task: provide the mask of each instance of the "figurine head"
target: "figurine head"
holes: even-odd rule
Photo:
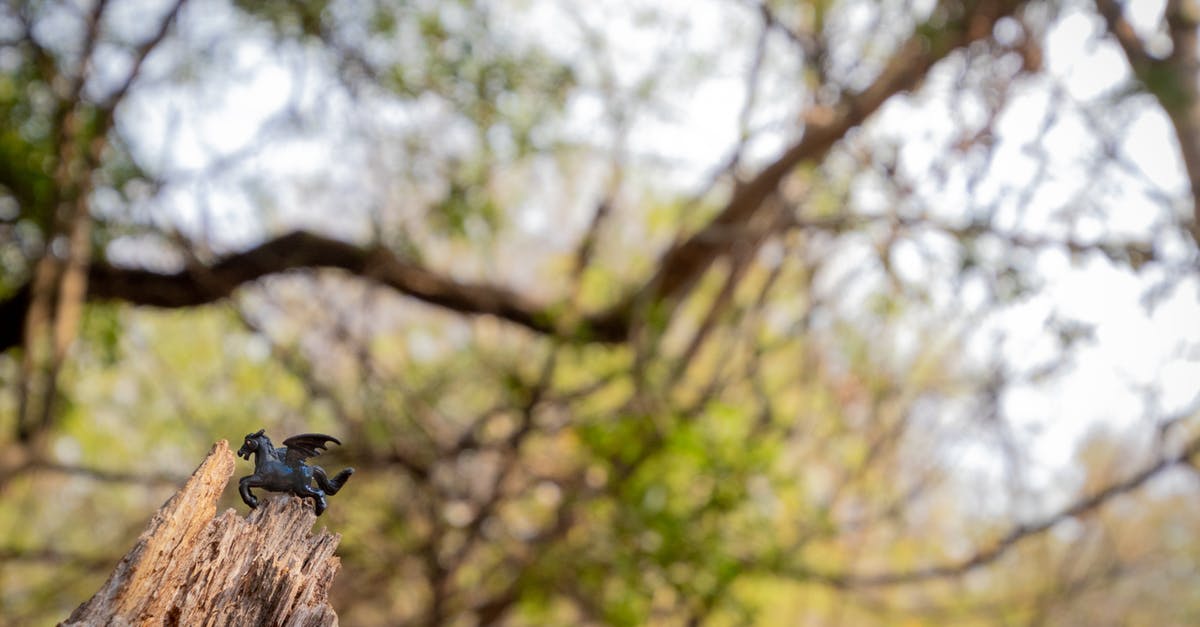
[[[266,429],[261,429],[254,433],[247,434],[241,447],[236,454],[240,457],[249,460],[252,454],[258,450],[260,446],[260,439],[266,439],[264,433]]]

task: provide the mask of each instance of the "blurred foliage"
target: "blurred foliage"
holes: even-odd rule
[[[34,446],[13,439],[20,347],[0,359],[0,614],[15,624],[53,624],[96,589],[151,515],[213,443],[263,428],[277,440],[304,431],[329,432],[345,442],[318,463],[359,470],[320,521],[343,536],[333,602],[344,625],[456,624],[773,625],[1193,624],[1200,614],[1195,472],[1183,470],[1008,545],[1003,538],[1068,501],[1122,481],[1188,429],[1163,423],[1152,446],[1144,434],[1097,430],[1065,468],[1042,474],[1004,416],[1008,388],[1049,378],[1096,335],[1082,321],[1050,319],[1045,325],[1058,350],[1048,363],[1003,363],[1001,341],[978,354],[987,314],[1029,305],[1044,287],[1041,252],[1101,260],[1126,272],[1175,271],[1160,256],[1177,232],[1089,240],[1072,230],[1095,206],[1079,200],[1043,229],[1023,228],[1006,203],[1041,190],[1043,168],[1020,188],[975,194],[992,160],[938,146],[946,161],[912,173],[884,122],[857,127],[825,160],[799,166],[781,185],[779,226],[753,245],[721,256],[679,303],[635,302],[630,340],[608,344],[535,334],[492,318],[431,307],[344,272],[304,271],[254,280],[220,303],[167,311],[91,302],[62,374],[55,422]],[[78,59],[81,15],[73,3],[6,3],[0,14],[0,301],[25,286],[53,231],[63,107],[79,105],[82,147],[104,140],[99,162],[86,172],[97,259],[203,277],[204,265],[260,235],[300,228],[356,236],[456,279],[494,282],[552,302],[544,314],[566,322],[621,300],[654,271],[662,250],[705,227],[784,136],[800,133],[832,98],[855,90],[908,24],[934,50],[957,43],[959,3],[947,2],[930,17],[901,2],[826,1],[717,4],[720,28],[687,46],[694,29],[656,6],[569,4],[535,24],[556,46],[530,36],[534,1],[219,2],[192,3],[109,130],[99,126],[107,84],[86,83],[77,102],[64,102]],[[228,138],[179,139],[172,129],[210,113],[237,115],[211,93],[234,90],[254,70],[208,62],[220,51],[314,75],[250,143],[191,170],[171,161],[170,140],[187,159]],[[1003,117],[1007,90],[1032,89],[1034,78],[993,60],[1012,51],[988,39],[945,61],[951,68],[905,102],[965,133]],[[706,172],[698,192],[678,174],[695,146],[669,129],[707,92],[690,91],[697,79],[718,79],[721,94],[751,86],[739,134],[718,173]],[[113,67],[124,68],[137,27],[114,18],[101,38]],[[1059,3],[1040,4],[1017,30],[1041,33],[1058,18]],[[174,97],[193,107],[148,132],[154,104]],[[316,167],[280,173],[323,131]],[[1145,88],[1176,103],[1179,83],[1144,73]],[[656,131],[680,146],[647,146]],[[620,65],[622,54],[641,62],[636,73]],[[244,510],[232,488],[223,503]],[[1036,141],[1019,150],[1046,156]]]

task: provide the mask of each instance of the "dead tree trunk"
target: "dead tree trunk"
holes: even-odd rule
[[[315,518],[312,508],[293,496],[269,498],[244,519],[233,508],[214,518],[218,501],[234,471],[235,459],[224,439],[216,445],[184,486],[160,508],[131,550],[121,560],[102,588],[59,626],[94,625],[337,626],[337,614],[327,603],[327,591],[341,563],[334,553],[341,536],[324,530],[315,535],[310,534]]]

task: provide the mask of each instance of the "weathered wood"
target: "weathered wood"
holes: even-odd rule
[[[322,626],[338,625],[337,615],[327,602],[327,591],[341,563],[334,553],[341,536],[324,530],[314,536],[311,531],[315,518],[312,507],[291,495],[267,499],[245,519],[231,508],[215,519],[216,504],[234,471],[235,459],[224,439],[216,445],[185,485],[161,507],[130,551],[124,556],[106,582],[92,598],[78,607],[61,626],[91,625]]]

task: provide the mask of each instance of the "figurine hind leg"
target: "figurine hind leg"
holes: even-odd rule
[[[315,516],[321,516],[327,507],[327,502],[325,498],[325,493],[319,489],[315,489],[310,486],[304,486],[297,495],[303,498],[309,498],[313,499],[315,512]]]

